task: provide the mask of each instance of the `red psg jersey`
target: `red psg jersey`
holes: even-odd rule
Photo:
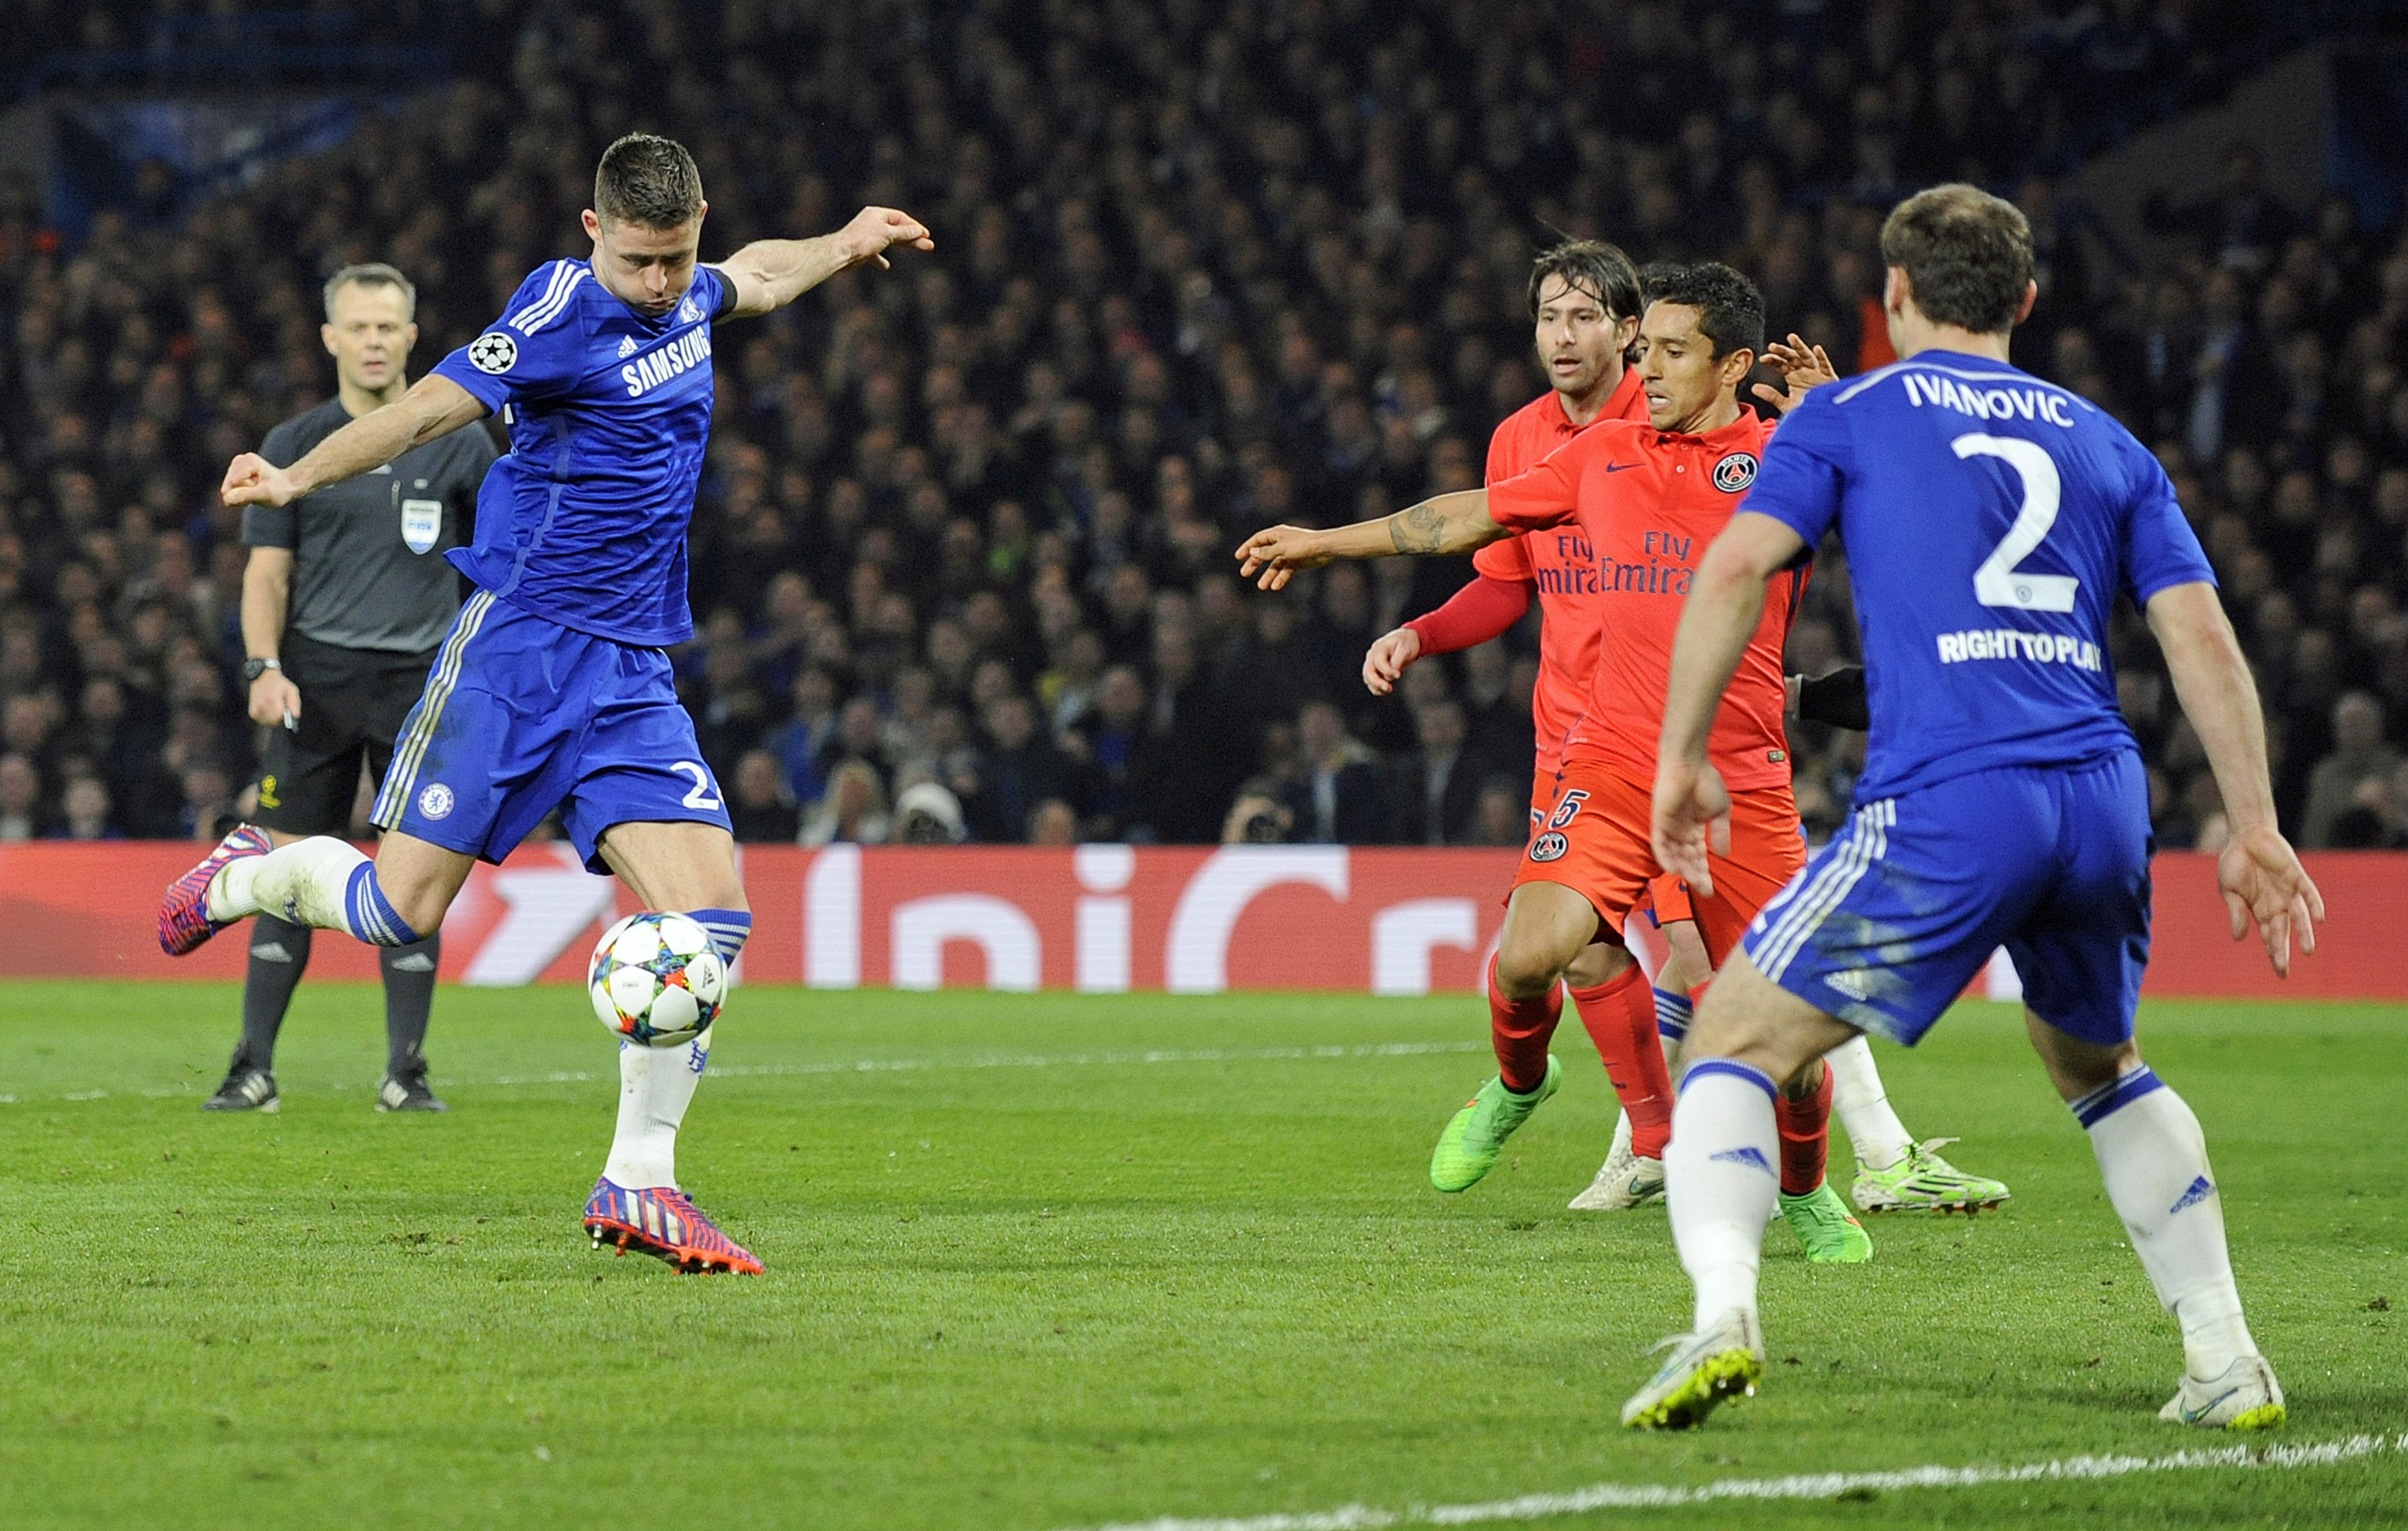
[[[1539,675],[1532,704],[1539,769],[1549,772],[1560,766],[1565,737],[1588,706],[1598,665],[1605,605],[1597,588],[1595,556],[1578,524],[1526,533],[1484,546],[1473,554],[1478,573],[1504,582],[1527,582],[1534,586],[1542,612]],[[1491,438],[1485,481],[1493,487],[1527,472],[1583,432],[1610,420],[1646,420],[1646,403],[1635,370],[1627,370],[1590,426],[1576,426],[1566,417],[1560,396],[1550,390],[1500,422]]]
[[[1528,532],[1576,524],[1596,552],[1586,570],[1608,639],[1601,646],[1584,714],[1568,733],[1566,757],[1601,760],[1642,784],[1654,782],[1674,635],[1698,564],[1753,484],[1772,423],[1743,410],[1737,422],[1702,435],[1673,434],[1642,422],[1601,422],[1525,475],[1489,488],[1488,513],[1498,524]],[[1768,590],[1765,610],[1725,697],[1709,743],[1713,762],[1733,792],[1787,784],[1791,777],[1783,720],[1785,705],[1783,651],[1806,574],[1799,568],[1778,575]]]

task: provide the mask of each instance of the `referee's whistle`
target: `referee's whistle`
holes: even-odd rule
[[[288,708],[283,711],[282,725],[287,731],[297,732],[297,719],[294,712]]]

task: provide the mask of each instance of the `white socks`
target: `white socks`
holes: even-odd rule
[[[622,1092],[615,1136],[603,1175],[623,1188],[675,1187],[675,1144],[677,1133],[708,1061],[708,1039],[696,1039],[674,1048],[656,1048],[639,1043],[622,1044],[619,1054]]]
[[[1719,1057],[1701,1061],[1685,1073],[1675,1107],[1670,1140],[1664,1157],[1669,1216],[1680,1257],[1696,1288],[1695,1328],[1702,1330],[1733,1307],[1755,1313],[1763,1234],[1777,1207],[1779,1142],[1774,1109],[1775,1083],[1756,1068]]]
[[[311,837],[277,849],[263,856],[247,856],[229,862],[213,879],[208,893],[208,917],[223,923],[265,912],[317,928],[353,931],[345,903],[353,872],[369,859],[348,842],[333,837]]]
[[[2187,1370],[2194,1379],[2214,1380],[2240,1357],[2258,1353],[2246,1326],[2229,1264],[2218,1192],[2214,1182],[2200,1125],[2189,1107],[2144,1065],[2070,1105],[2091,1138],[2106,1190],[2164,1307],[2177,1317],[2183,1330]]]
[[[1867,1040],[1860,1035],[1823,1055],[1835,1081],[1834,1111],[1847,1134],[1856,1158],[1872,1169],[1887,1169],[1905,1157],[1914,1141],[1887,1102],[1885,1089]]]

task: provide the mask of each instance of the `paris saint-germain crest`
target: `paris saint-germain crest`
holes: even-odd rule
[[[1712,471],[1712,480],[1715,489],[1727,494],[1735,494],[1744,490],[1751,485],[1757,472],[1757,458],[1748,451],[1734,451],[1719,460]]]

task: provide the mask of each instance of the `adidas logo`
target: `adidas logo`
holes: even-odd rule
[[[1772,1172],[1771,1166],[1762,1152],[1752,1145],[1715,1153],[1710,1156],[1713,1162],[1728,1162],[1749,1166],[1769,1174]]]
[[[250,950],[250,955],[256,959],[274,963],[290,964],[294,959],[289,951],[280,942],[270,941],[252,946]]]
[[[1864,1001],[1869,998],[1869,986],[1866,975],[1860,971],[1849,969],[1828,976],[1824,980],[1826,985],[1856,1000]]]
[[[2208,1199],[2215,1194],[2215,1187],[2203,1174],[2194,1180],[2170,1209],[2169,1215],[2178,1213]]]
[[[638,342],[631,335],[622,338],[618,348],[618,355],[623,358],[632,355],[639,349]]]
[[[423,952],[409,953],[393,960],[389,966],[392,971],[421,973],[433,971],[436,966],[433,958]]]

